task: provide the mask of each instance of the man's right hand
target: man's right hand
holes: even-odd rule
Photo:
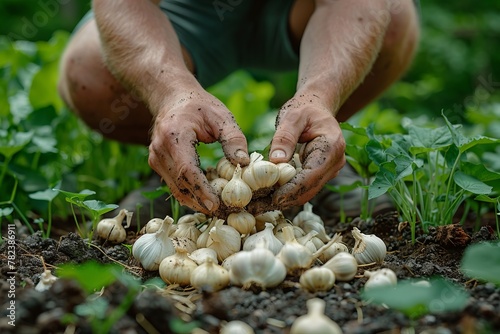
[[[208,214],[215,212],[219,207],[220,201],[200,168],[200,161],[195,147],[199,142],[210,143],[217,141],[221,143],[225,155],[235,166],[238,162],[243,166],[249,164],[249,159],[246,139],[236,122],[231,112],[216,98],[202,89],[186,90],[181,94],[176,94],[163,105],[156,115],[152,130],[151,141],[149,148],[149,164],[166,182],[173,194],[180,204],[188,206],[194,210]]]

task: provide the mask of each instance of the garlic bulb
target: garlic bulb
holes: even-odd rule
[[[271,187],[278,182],[280,176],[279,169],[274,163],[267,161],[263,160],[263,156],[256,152],[250,153],[250,163],[245,169],[242,174],[242,178],[245,183],[249,185],[252,191]]]
[[[126,229],[122,226],[122,222],[129,212],[125,209],[122,209],[117,216],[113,218],[109,218],[103,219],[98,223],[96,231],[97,234],[100,238],[105,239],[113,243],[122,243],[126,238]]]
[[[237,254],[239,254],[239,252],[231,255],[225,259],[224,260],[221,264],[222,267],[229,271],[230,271],[232,263],[232,262]]]
[[[150,220],[149,220],[147,224],[140,230],[140,234],[149,233],[155,233],[161,226],[163,222],[163,219],[158,218],[154,218]]]
[[[197,248],[196,243],[192,240],[186,237],[172,237],[171,239],[173,243],[175,249],[181,248],[183,249],[188,253],[194,252]]]
[[[281,261],[277,259],[271,251],[262,247],[258,247],[250,251],[241,251],[235,254],[232,259],[230,265],[230,283],[237,286],[241,286],[246,289],[253,285],[255,285],[263,289],[276,286],[282,282],[286,276],[286,267]]]
[[[204,248],[206,247],[209,236],[210,229],[214,226],[217,220],[216,218],[211,218],[211,219],[206,227],[200,235],[196,241],[197,247],[198,248]]]
[[[287,241],[286,240],[283,233],[283,227],[287,226],[291,226],[293,229],[294,235],[296,239],[300,238],[306,235],[304,231],[299,227],[291,224],[287,222],[283,222],[285,223],[281,223],[274,228],[274,233],[277,239],[281,241],[283,244]]]
[[[300,212],[293,218],[292,223],[295,225],[300,227],[304,229],[302,225],[304,224],[304,222],[310,221],[314,221],[319,223],[324,226],[324,222],[323,221],[319,215],[313,213],[313,205],[308,202],[303,205],[303,210]]]
[[[161,262],[164,258],[175,253],[174,246],[172,240],[169,236],[169,231],[174,219],[168,216],[163,220],[161,228],[157,232],[145,234],[138,238],[133,245],[132,249],[132,253],[135,259],[137,259],[146,270],[153,271],[158,269]]]
[[[227,224],[232,227],[236,229],[239,233],[245,235],[250,234],[255,226],[256,221],[253,215],[245,211],[239,211],[241,212],[232,213],[228,215],[227,220]]]
[[[283,246],[283,244],[273,235],[273,225],[270,223],[266,223],[266,228],[262,231],[261,231],[249,236],[245,241],[243,245],[243,250],[249,251],[257,247],[260,242],[263,242],[263,247],[269,249],[273,254],[277,255]]]
[[[45,291],[49,289],[58,278],[57,276],[52,275],[51,271],[47,269],[45,269],[45,270],[41,275],[40,280],[36,286],[35,285],[35,290],[40,291]]]
[[[232,227],[227,225],[223,225],[224,221],[225,220],[217,219],[215,223],[215,226],[210,229],[206,247],[213,249],[217,253],[218,261],[223,261],[227,257],[234,253],[238,252],[241,248],[241,239],[240,235],[238,231]]]
[[[179,219],[178,223],[177,224],[177,228],[171,235],[171,237],[178,237],[187,238],[193,241],[194,242],[196,242],[198,238],[201,234],[200,230],[195,225],[200,223],[197,219],[188,217],[188,218],[184,220]],[[182,218],[183,218],[187,216],[183,216]]]
[[[363,275],[367,277],[370,279],[373,277],[377,275],[384,276],[392,283],[390,284],[396,285],[397,283],[397,276],[393,270],[387,268],[383,268],[375,271],[370,271],[366,270]]]
[[[299,243],[305,246],[310,249],[313,253],[317,251],[317,250],[316,246],[312,240],[319,233],[313,230],[306,234],[306,235],[299,238],[296,238]]]
[[[220,334],[253,334],[255,333],[253,329],[247,324],[241,321],[237,320],[234,320],[229,322],[222,326],[222,328],[220,332]]]
[[[311,292],[324,291],[328,291],[334,286],[335,280],[335,276],[332,271],[326,268],[320,267],[315,267],[305,271],[300,277],[299,281],[302,288]]]
[[[322,263],[324,263],[328,261],[336,255],[341,252],[347,252],[348,254],[348,248],[346,245],[341,242],[335,242],[326,249],[325,250],[318,258]]]
[[[207,219],[206,215],[202,213],[198,212],[195,212],[197,213],[183,215],[183,216],[178,219],[177,225],[188,224],[194,223],[196,225],[205,222]]]
[[[214,262],[211,258],[207,258],[206,262],[193,269],[190,276],[190,284],[194,287],[199,289],[204,288],[210,289],[210,292],[215,292],[223,289],[229,285],[229,272],[221,266]]]
[[[181,286],[186,286],[190,284],[190,277],[192,272],[198,265],[186,255],[188,254],[182,249],[177,249],[175,254],[169,256],[163,259],[160,264],[159,269],[159,273],[162,280],[168,284],[178,284]]]
[[[229,182],[225,186],[221,194],[221,198],[224,203],[229,207],[235,207],[242,208],[249,204],[252,198],[252,191],[250,187],[242,180],[241,175],[242,171],[239,163],[235,168],[233,176]]]
[[[366,264],[375,262],[379,264],[383,262],[386,255],[386,246],[384,242],[380,238],[373,234],[372,235],[368,235],[361,233],[357,227],[353,227],[352,234],[355,240],[355,244],[352,250],[352,253],[360,265],[361,264]]]
[[[358,264],[355,258],[351,254],[344,252],[340,252],[325,263],[322,267],[329,269],[333,272],[337,281],[349,281],[353,279],[356,274],[357,270]]]
[[[327,234],[324,227],[321,222],[310,220],[306,220],[308,221],[301,221],[299,227],[301,227],[305,233],[309,233],[311,231],[316,231],[317,233],[317,237],[322,241],[326,243],[330,240],[330,238]]]
[[[342,334],[341,328],[332,320],[325,315],[324,316],[325,301],[318,298],[314,298],[307,301],[308,314],[298,317],[294,322],[290,330],[290,334],[305,334],[303,333],[312,334]]]
[[[210,185],[214,190],[217,195],[217,196],[221,196],[223,190],[226,185],[227,185],[228,182],[229,181],[223,178],[217,178],[210,181],[209,182]]]
[[[218,264],[217,255],[217,254],[213,249],[207,248],[199,248],[190,253],[188,256],[199,265],[200,265],[205,262],[210,258],[213,262]]]
[[[216,166],[216,171],[218,175],[218,177],[223,178],[227,180],[230,180],[233,176],[236,166],[232,165],[230,161],[227,158],[223,157],[218,162]]]
[[[286,223],[286,220],[283,214],[280,210],[272,210],[274,211],[269,211],[256,216],[255,217],[256,221],[256,225],[257,231],[262,231],[265,227],[265,223],[269,222],[276,226],[281,223]]]
[[[397,280],[395,283],[389,276],[382,274],[378,273],[380,274],[375,274],[369,277],[367,281],[364,286],[365,290],[369,290],[375,288],[385,286],[393,286],[397,284]]]
[[[298,243],[293,233],[293,227],[287,226],[282,229],[286,241],[283,246],[279,253],[277,254],[277,258],[282,261],[285,265],[289,274],[294,274],[297,270],[308,269],[314,260],[313,256],[313,252],[306,247]]]
[[[296,171],[295,167],[288,163],[278,163],[277,165],[279,172],[279,178],[277,182],[281,187],[283,185],[289,181],[296,175]]]

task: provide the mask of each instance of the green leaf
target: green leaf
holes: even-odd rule
[[[455,183],[463,189],[467,191],[471,192],[475,194],[484,194],[486,195],[491,193],[493,187],[491,187],[475,178],[460,171],[457,171],[453,176]]]
[[[64,194],[66,197],[66,201],[73,204],[80,206],[83,200],[89,196],[92,195],[96,194],[96,192],[88,189],[85,189],[77,193],[66,191],[59,189],[52,189]]]
[[[89,261],[84,263],[76,265],[74,264],[62,264],[57,271],[57,276],[62,278],[75,279],[88,294],[92,293],[102,288],[110,285],[116,281],[122,269],[118,264],[103,264],[93,261]]]
[[[115,204],[107,204],[101,201],[95,200],[87,200],[83,202],[83,206],[92,212],[98,215],[102,215],[115,209],[119,207]]]
[[[391,189],[395,184],[395,174],[389,170],[384,165],[380,169],[376,174],[375,178],[368,188],[369,199],[373,199],[378,197],[384,194]]]
[[[417,154],[435,150],[444,148],[449,146],[453,143],[451,135],[447,127],[443,126],[435,129],[431,128],[424,128],[411,125],[409,129],[409,134],[412,142],[412,146],[409,151],[413,154]]]
[[[40,191],[30,194],[29,195],[30,198],[37,200],[41,200],[51,202],[59,193],[53,189],[45,189],[47,190]]]
[[[11,215],[14,210],[14,208],[12,207],[5,207],[0,209],[0,217],[6,217]]]
[[[35,75],[33,79],[29,94],[29,99],[32,106],[36,109],[52,105],[57,110],[61,110],[63,106],[63,103],[57,92],[58,74],[58,62],[52,62],[43,66]]]
[[[11,138],[4,138],[0,139],[0,154],[4,155],[7,158],[11,158],[15,154],[23,149],[31,140],[33,135],[32,131],[27,132],[17,132],[12,135]]]
[[[448,281],[441,278],[434,278],[429,281],[430,285],[423,285],[415,284],[418,280],[413,279],[401,281],[394,287],[385,286],[362,291],[362,298],[377,304],[384,305],[402,312],[409,317],[415,319],[425,314],[434,314],[446,312],[458,311],[464,308],[468,300],[468,293],[460,287]]]
[[[474,198],[475,200],[490,203],[495,203],[500,200],[500,197],[497,197],[493,198],[483,194],[481,195],[479,195]]]
[[[461,271],[468,277],[490,282],[500,285],[500,243],[496,242],[482,242],[484,243],[474,244],[467,247],[464,253],[461,264]]]
[[[378,141],[374,140],[369,140],[369,141],[366,146],[366,150],[368,154],[369,159],[371,159],[376,165],[380,165],[385,162],[389,161],[389,158],[385,151],[383,147]]]
[[[361,136],[367,137],[367,133],[366,128],[362,127],[355,126],[345,122],[341,122],[343,123],[340,123],[340,127],[342,130],[346,130],[354,133]]]

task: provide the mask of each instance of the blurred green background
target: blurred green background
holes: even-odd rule
[[[73,28],[90,7],[88,1],[60,0],[2,0],[0,7],[0,177],[0,211],[1,218],[12,203],[18,203],[21,212],[29,211],[46,212],[46,202],[32,199],[29,195],[57,185],[69,191],[78,191],[88,188],[96,191],[100,199],[110,202],[116,202],[148,176],[147,149],[110,141],[86,128],[61,102],[56,91],[58,60]],[[421,44],[413,65],[406,75],[383,96],[350,121],[364,127],[374,122],[376,131],[386,133],[402,131],[403,118],[407,117],[418,123],[435,126],[442,121],[441,114],[443,110],[453,124],[471,125],[468,132],[500,138],[500,2],[494,0],[442,2],[433,0],[421,2]],[[238,72],[209,90],[222,100],[232,111],[248,138],[250,150],[264,149],[272,135],[276,109],[294,93],[296,74],[254,75]],[[199,149],[203,166],[207,167],[223,155],[217,146],[201,145]],[[67,215],[67,205],[62,200],[58,207],[60,215]],[[500,153],[496,146],[491,150]]]

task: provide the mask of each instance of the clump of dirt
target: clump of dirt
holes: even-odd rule
[[[374,233],[385,241],[388,251],[383,266],[394,270],[400,280],[407,278],[441,276],[466,288],[471,295],[467,305],[462,311],[439,314],[429,314],[413,321],[397,311],[368,303],[362,300],[360,292],[366,280],[363,275],[364,270],[373,270],[377,267],[360,268],[357,277],[349,282],[337,282],[333,289],[327,292],[311,293],[298,288],[296,277],[290,277],[278,287],[264,291],[257,289],[244,290],[233,286],[215,293],[205,291],[147,288],[136,294],[130,306],[112,326],[110,333],[177,333],[189,331],[179,329],[180,320],[196,323],[198,327],[209,333],[218,333],[225,322],[238,319],[248,323],[258,333],[287,333],[296,318],[306,313],[305,305],[307,300],[314,297],[323,298],[326,303],[326,315],[338,323],[345,333],[364,333],[399,332],[403,329],[413,327],[417,333],[429,329],[445,333],[457,333],[485,331],[500,331],[500,288],[488,283],[481,283],[464,277],[460,271],[460,263],[465,245],[495,239],[495,233],[487,225],[474,233],[469,229],[456,225],[431,229],[427,235],[417,228],[417,242],[412,245],[410,226],[400,223],[398,215],[391,212],[368,223],[356,218],[348,224],[334,224],[327,222],[328,233],[341,232],[350,248],[354,244],[350,232],[354,225],[367,234]],[[103,263],[116,262],[122,264],[125,269],[142,281],[158,276],[158,272],[147,272],[140,269],[132,258],[128,247],[95,241],[90,245],[73,232],[56,239],[43,239],[40,233],[27,236],[19,236],[16,247],[16,328],[8,324],[8,301],[2,302],[0,329],[1,333],[51,333],[64,332],[93,333],[93,324],[82,308],[91,299],[100,299],[107,307],[106,316],[119,309],[130,288],[118,281],[94,295],[88,296],[74,280],[58,279],[48,291],[40,292],[34,289],[45,266],[51,270],[63,263],[82,263],[89,260],[95,260]],[[6,297],[10,287],[7,281],[11,274],[5,255],[1,255],[0,292]],[[5,254],[5,242],[0,249]],[[130,235],[128,240],[133,240],[134,235]]]

